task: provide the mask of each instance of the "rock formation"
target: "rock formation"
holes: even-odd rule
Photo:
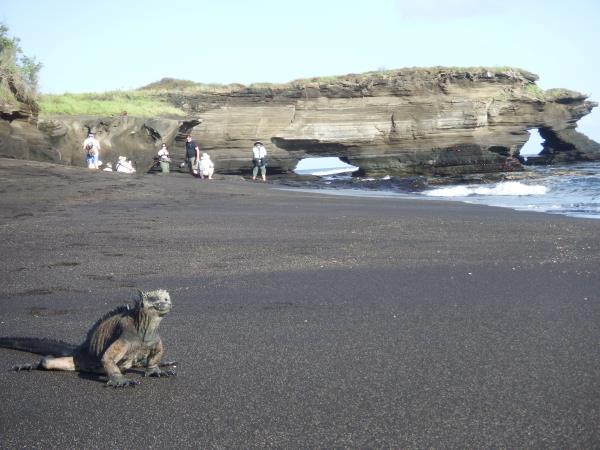
[[[210,152],[221,170],[236,174],[248,169],[249,149],[255,139],[269,143],[270,170],[284,172],[293,168],[299,159],[306,156],[338,156],[344,161],[359,167],[367,175],[404,175],[408,174],[449,175],[500,171],[505,169],[508,157],[516,156],[529,137],[529,130],[537,128],[546,140],[544,145],[547,161],[600,160],[600,146],[575,130],[577,121],[598,104],[586,100],[586,96],[569,90],[542,91],[535,83],[537,76],[519,69],[478,68],[470,69],[433,68],[428,69],[408,69],[324,79],[305,80],[279,86],[251,87],[236,86],[199,92],[187,91],[161,93],[172,103],[202,117],[203,123],[194,129],[194,135],[203,148]]]
[[[147,92],[185,110],[191,119],[187,121],[119,116],[107,118],[91,117],[57,117],[40,121],[38,130],[26,137],[18,117],[9,120],[12,139],[26,144],[5,146],[6,124],[0,126],[0,155],[33,159],[60,160],[69,164],[84,164],[80,144],[90,128],[97,132],[103,147],[101,158],[106,161],[124,155],[143,164],[150,163],[161,141],[168,142],[173,155],[183,155],[183,136],[190,131],[203,150],[210,153],[219,173],[244,174],[250,171],[250,150],[255,139],[263,141],[269,150],[269,172],[288,173],[305,156],[338,156],[344,161],[359,167],[365,175],[455,175],[492,172],[521,168],[514,158],[529,138],[529,130],[538,129],[545,140],[543,155],[536,160],[541,163],[600,160],[600,145],[575,130],[577,121],[598,105],[582,94],[564,89],[543,91],[535,84],[537,76],[523,70],[506,68],[416,68],[319,79],[301,80],[282,85],[230,86],[209,87],[192,84],[156,83],[145,88]]]
[[[61,162],[60,153],[50,145],[46,136],[37,128],[38,106],[34,98],[19,89],[8,75],[0,71],[0,83],[6,96],[0,98],[0,157],[8,157],[20,159],[36,160],[50,162]]]

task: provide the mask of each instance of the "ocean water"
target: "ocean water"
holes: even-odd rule
[[[574,217],[600,219],[600,162],[594,162],[547,167],[537,166],[527,168],[535,175],[531,179],[516,181],[507,181],[485,184],[465,184],[430,187],[423,180],[415,179],[402,180],[393,177],[356,179],[348,175],[347,169],[335,168],[322,168],[318,170],[296,170],[300,174],[312,174],[321,176],[320,180],[307,187],[331,194],[377,197],[418,198],[456,201],[522,210],[564,215]]]

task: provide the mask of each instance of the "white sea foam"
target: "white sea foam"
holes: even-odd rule
[[[482,196],[518,196],[543,195],[548,192],[547,187],[542,185],[529,185],[514,181],[503,182],[490,186],[476,186],[472,185],[464,186],[456,186],[439,188],[424,192],[424,195],[435,197],[465,197],[477,195]]]

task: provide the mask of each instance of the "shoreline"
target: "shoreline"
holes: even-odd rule
[[[0,243],[3,265],[0,282],[0,335],[48,337],[78,343],[98,317],[133,298],[136,289],[168,289],[175,307],[160,326],[167,359],[180,362],[177,379],[142,379],[137,389],[105,389],[102,382],[72,373],[46,372],[17,373],[0,370],[3,433],[0,440],[2,448],[31,447],[65,448],[75,442],[86,448],[117,448],[134,438],[138,446],[258,448],[272,447],[353,448],[552,447],[591,448],[600,444],[598,397],[600,310],[598,267],[600,263],[600,235],[597,221],[445,201],[368,199],[279,190],[277,184],[250,182],[237,177],[200,181],[191,177],[108,173],[43,163],[0,159],[0,227],[5,237]],[[0,369],[35,360],[36,356],[0,348]],[[134,413],[144,431],[126,426]]]
[[[593,162],[588,162],[540,169],[536,169],[526,176],[513,177],[511,173],[497,174],[501,177],[491,180],[475,179],[459,181],[451,179],[433,182],[423,177],[413,177],[403,178],[387,177],[379,179],[363,178],[329,178],[305,180],[298,179],[278,181],[281,185],[308,192],[313,191],[331,195],[407,199],[418,199],[429,200],[433,198],[444,201],[457,201],[469,204],[478,204],[511,209],[517,211],[527,211],[596,220],[600,219],[600,204],[597,199],[600,164]]]

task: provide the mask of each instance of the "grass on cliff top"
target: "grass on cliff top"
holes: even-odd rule
[[[105,116],[126,114],[142,117],[185,117],[186,113],[182,110],[142,91],[113,91],[104,93],[86,93],[76,94],[66,93],[61,95],[47,94],[41,95],[39,103],[42,116],[47,115],[94,115]]]
[[[202,93],[206,92],[217,93],[225,93],[245,89],[261,90],[266,89],[282,89],[316,83],[325,84],[331,84],[342,81],[359,81],[375,78],[389,78],[404,74],[482,74],[488,72],[495,75],[499,74],[520,75],[524,77],[534,77],[536,76],[522,69],[507,66],[489,67],[419,67],[388,70],[381,70],[357,74],[336,75],[297,79],[286,83],[254,83],[247,85],[236,83],[231,84],[201,83],[185,80],[169,78],[164,78],[158,81],[139,88],[137,92],[162,93],[176,91],[187,93]]]
[[[433,67],[417,67],[374,71],[357,74],[351,74],[339,76],[333,76],[317,77],[294,80],[292,83],[309,83],[313,82],[328,83],[346,79],[353,79],[358,80],[370,78],[388,78],[405,74],[452,74],[456,75],[463,74],[482,74],[488,72],[495,75],[500,74],[508,74],[526,76],[534,76],[531,73],[522,69],[508,66],[483,67],[435,66]]]
[[[342,81],[359,83],[374,78],[389,78],[401,75],[421,75],[434,76],[452,74],[461,76],[465,74],[480,75],[488,72],[495,75],[502,74],[512,76],[517,75],[532,77],[530,73],[517,68],[503,66],[501,67],[448,67],[410,68],[390,70],[381,70],[367,73],[307,78],[279,84],[269,83],[255,83],[247,86],[240,84],[211,84],[197,83],[192,81],[166,78],[133,91],[114,91],[103,93],[84,93],[78,94],[66,93],[61,95],[47,94],[41,95],[39,101],[41,116],[60,115],[85,115],[106,116],[127,114],[142,117],[168,117],[175,118],[187,116],[186,112],[167,102],[164,98],[164,93],[181,92],[189,94],[200,93],[220,93],[225,94],[246,89],[257,90],[296,88],[315,83],[324,84],[331,84]],[[527,94],[540,99],[543,98],[543,92],[535,83],[526,86]],[[0,90],[0,99],[4,93]]]

